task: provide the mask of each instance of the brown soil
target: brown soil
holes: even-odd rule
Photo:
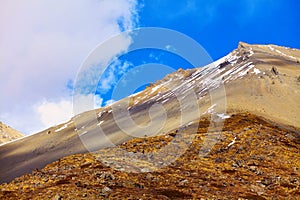
[[[65,157],[43,168],[17,178],[8,184],[1,184],[0,189],[0,199],[202,199],[300,199],[300,139],[299,132],[273,123],[248,113],[234,115],[225,121],[222,133],[217,143],[207,155],[199,157],[199,152],[203,143],[210,119],[203,118],[187,127],[180,132],[174,131],[162,136],[147,138],[138,138],[127,141],[116,148],[107,148],[99,151],[94,154],[78,154]],[[129,160],[126,166],[122,164],[122,160],[118,155],[120,148],[129,152],[146,154],[150,152],[156,152],[162,147],[166,145],[176,137],[186,138],[190,137],[192,128],[199,125],[198,130],[192,143],[184,154],[173,163],[156,171],[152,171],[146,160],[140,161]],[[137,167],[142,167],[143,173],[129,173],[126,169]],[[98,162],[110,158],[109,162]]]

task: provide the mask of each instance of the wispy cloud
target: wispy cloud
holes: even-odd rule
[[[115,60],[108,69],[108,72],[104,74],[104,76],[100,79],[100,83],[98,88],[98,92],[103,93],[104,93],[111,89],[117,82],[120,77],[125,74],[129,67],[133,65],[127,61],[125,61]]]

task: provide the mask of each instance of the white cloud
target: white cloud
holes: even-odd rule
[[[103,100],[99,95],[95,95],[94,98],[94,108],[100,108],[102,105]]]
[[[137,0],[69,0],[59,1],[42,0],[38,1],[32,0],[28,0],[24,1],[20,0],[1,0],[0,5],[0,89],[1,93],[0,106],[0,120],[5,122],[26,133],[32,133],[33,129],[23,124],[13,121],[17,118],[37,124],[38,116],[35,115],[46,116],[43,110],[47,110],[48,106],[54,106],[54,103],[58,111],[62,103],[67,104],[62,99],[68,99],[67,82],[74,79],[81,63],[93,48],[98,44],[119,33],[121,29],[126,29],[133,28],[137,22],[136,8]],[[130,44],[129,38],[120,45],[121,50],[126,49],[126,45]],[[43,105],[39,102],[45,103],[41,108],[40,113],[35,113],[35,105]],[[50,124],[50,119],[47,123],[44,119],[43,125]],[[55,101],[50,101],[49,99],[60,99]],[[113,54],[116,52],[107,52]],[[44,102],[45,98],[48,103]]]
[[[73,114],[73,106],[71,101],[63,100],[61,100],[57,102],[48,102],[46,101],[41,104],[36,106],[36,112],[38,115],[41,122],[44,127],[48,127],[62,123],[68,121]]]

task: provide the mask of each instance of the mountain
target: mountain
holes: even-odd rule
[[[23,137],[24,135],[10,127],[6,125],[1,122],[0,123],[0,144],[3,143],[4,143],[15,140],[16,139]]]
[[[146,138],[136,138],[123,143],[116,148],[106,148],[98,151],[93,154],[79,154],[67,156],[52,163],[40,170],[34,170],[31,174],[27,174],[15,179],[8,184],[1,184],[0,199],[137,199],[239,199],[296,199],[300,197],[300,159],[299,155],[300,141],[299,133],[278,126],[278,124],[249,113],[233,114],[225,120],[221,138],[209,154],[203,157],[198,155],[206,136],[210,119],[205,117],[194,121],[181,132],[177,132],[178,128],[164,135]],[[190,137],[196,126],[197,130],[195,138],[185,153],[169,166],[162,167],[156,171],[151,171],[152,162],[148,160],[148,153],[157,151],[172,142],[175,136],[184,137]],[[120,149],[125,150],[130,155],[140,154],[142,156],[129,159],[120,155]],[[135,173],[129,171],[140,167],[140,173]],[[165,161],[170,154],[166,154],[161,161]]]
[[[1,185],[3,197],[15,197],[38,198],[37,194],[46,192],[47,197],[74,198],[84,194],[81,198],[113,198],[130,197],[170,199],[195,198],[209,196],[213,198],[234,197],[238,196],[248,199],[263,199],[273,196],[291,197],[299,195],[300,177],[299,135],[300,131],[300,89],[300,50],[272,45],[251,45],[241,42],[235,50],[219,60],[207,66],[188,70],[179,70],[167,76],[148,87],[143,91],[116,102],[110,106],[86,112],[74,117],[68,122],[14,142],[0,146],[0,182],[8,182],[17,177],[21,176],[10,183]],[[92,155],[86,153],[97,151]]]

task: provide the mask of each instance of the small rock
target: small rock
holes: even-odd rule
[[[234,168],[238,168],[239,167],[238,164],[234,163],[235,164],[232,164],[233,169]]]
[[[142,185],[138,183],[134,183],[134,187],[137,188],[141,188],[139,189],[144,188],[143,185]]]
[[[276,67],[273,66],[271,70],[271,71],[274,75],[278,75],[279,73]]]
[[[286,134],[286,137],[292,140],[296,139],[295,138],[294,136],[290,134]]]
[[[256,172],[257,168],[256,166],[251,166],[249,167],[250,171],[255,172]]]
[[[108,195],[113,191],[108,187],[106,186],[102,189],[101,193],[106,196],[107,195]]]
[[[272,179],[264,178],[261,182],[263,185],[268,186],[272,184]]]
[[[149,173],[146,175],[146,179],[150,181],[152,181],[154,177],[153,176],[153,175]]]
[[[80,182],[77,182],[74,184],[78,187],[83,187],[83,184],[79,181]]]
[[[249,170],[253,172],[257,175],[259,175],[263,174],[263,172],[259,170],[256,166],[251,166],[250,165]]]
[[[123,167],[120,165],[117,165],[113,166],[117,169],[119,169]]]
[[[190,182],[186,179],[181,181],[180,181],[179,185],[182,186],[184,186],[188,184]]]
[[[142,168],[141,171],[142,173],[146,173],[150,172],[149,168]]]
[[[215,158],[214,161],[216,163],[221,163],[225,161],[227,159],[223,158]]]
[[[243,161],[239,160],[237,160],[236,163],[239,167],[243,167]]]
[[[60,194],[56,194],[53,199],[54,200],[62,200],[62,196]]]
[[[265,192],[264,188],[254,185],[251,185],[250,187],[252,192],[254,192],[258,194],[259,195],[261,195],[265,193]]]
[[[109,180],[115,180],[115,178],[113,174],[108,173],[104,173],[100,176],[102,179]]]
[[[108,166],[114,164],[114,162],[109,160],[105,161],[104,160],[104,164]]]

